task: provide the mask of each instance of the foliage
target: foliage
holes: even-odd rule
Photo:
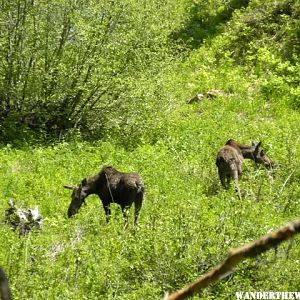
[[[230,24],[226,34],[229,38],[230,43],[228,47],[233,51],[232,55],[237,60],[242,62],[250,56],[255,55],[259,49],[267,48],[273,52],[278,54],[285,59],[291,61],[297,60],[299,53],[300,42],[298,33],[299,27],[299,21],[300,7],[298,1],[286,0],[277,1],[272,3],[264,2],[257,0],[251,2],[248,8],[237,12]]]
[[[7,226],[1,226],[0,240],[3,247],[0,258],[1,264],[8,273],[15,298],[46,299],[66,298],[73,299],[160,299],[165,291],[178,288],[202,274],[223,259],[229,249],[252,240],[296,217],[299,198],[299,145],[298,113],[272,104],[267,113],[260,108],[267,104],[264,100],[246,101],[233,96],[187,107],[181,113],[190,117],[174,119],[169,126],[169,138],[153,145],[145,144],[130,152],[109,142],[92,145],[85,143],[64,143],[51,147],[19,150],[8,147],[1,150],[1,211],[7,207],[6,201],[12,197],[20,207],[33,207],[37,204],[44,219],[42,231],[31,232],[27,237],[21,238]],[[95,173],[103,164],[111,164],[122,170],[140,172],[146,184],[146,198],[142,210],[139,228],[135,231],[132,226],[124,233],[122,215],[118,206],[113,206],[113,216],[110,223],[106,224],[103,210],[96,197],[90,196],[78,215],[72,219],[65,218],[70,199],[70,192],[62,188],[63,184],[76,184],[84,177]],[[237,268],[236,272],[223,282],[204,292],[205,299],[230,298],[238,290],[270,290],[274,289],[293,290],[295,275],[298,271],[294,262],[299,256],[297,237],[290,250],[288,243],[278,248],[277,254],[270,252]],[[244,199],[242,202],[237,199],[233,188],[226,192],[220,186],[214,161],[216,151],[229,136],[245,142],[261,138],[269,156],[278,162],[277,169],[270,173],[246,161],[241,186]],[[219,132],[218,137],[210,133]]]
[[[299,109],[300,94],[299,93],[299,81],[300,63],[299,52],[300,54],[299,24],[300,6],[298,1],[286,0],[267,2],[257,0],[252,2],[246,9],[237,12],[229,24],[226,31],[223,35],[220,50],[228,52],[228,54],[235,62],[244,66],[247,71],[261,77],[262,81],[261,85],[262,93],[267,99],[276,98],[282,98],[293,107]],[[223,58],[223,53],[218,54]]]
[[[189,6],[188,11],[189,14],[181,28],[173,33],[172,38],[178,42],[176,43],[182,43],[184,47],[190,49],[197,48],[202,45],[205,40],[213,37],[222,31],[223,25],[231,18],[234,11],[248,6],[250,0],[208,0],[210,1],[193,0]]]
[[[0,70],[1,142],[0,223],[0,263],[9,277],[14,299],[161,299],[166,291],[179,288],[203,274],[223,259],[229,249],[253,240],[298,216],[300,175],[299,104],[299,66],[297,14],[300,8],[296,1],[146,1],[24,1],[1,1]],[[119,207],[113,205],[111,223],[106,224],[103,210],[96,196],[90,196],[75,218],[67,219],[66,214],[71,192],[63,188],[63,184],[77,184],[85,177],[95,174],[102,165],[112,165],[121,170],[140,172],[146,184],[146,195],[138,228],[123,231],[123,219]],[[239,266],[233,274],[203,292],[201,299],[233,299],[236,291],[292,291],[298,288],[299,237],[293,241]],[[215,164],[217,150],[230,138],[246,143],[261,140],[267,153],[277,164],[275,170],[267,171],[246,160],[241,181],[242,201],[238,200],[233,189],[223,190],[220,185]],[[22,208],[38,206],[43,219],[43,228],[21,237],[2,222],[9,198]],[[212,89],[224,90],[224,95],[189,105],[185,102],[197,93],[206,92]],[[48,141],[47,145],[32,142],[42,138]],[[14,137],[19,138],[19,144],[15,143]]]
[[[8,141],[13,138],[14,130],[18,124],[35,130],[56,138],[68,129],[79,128],[88,136],[103,135],[107,122],[116,122],[115,126],[122,126],[124,111],[126,116],[130,115],[133,105],[138,112],[149,111],[154,93],[159,93],[159,89],[151,90],[150,85],[144,86],[144,78],[154,76],[172,57],[172,48],[168,46],[167,36],[177,25],[180,14],[180,5],[173,7],[174,1],[137,1],[133,0],[119,1],[71,1],[57,0],[53,1],[43,0],[35,1],[19,0],[14,2],[4,1],[0,3],[0,49],[0,105],[1,111],[0,120],[2,139]]]

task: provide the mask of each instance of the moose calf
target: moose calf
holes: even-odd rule
[[[125,219],[125,229],[128,225],[128,218],[127,213],[133,202],[135,206],[134,219],[134,224],[136,225],[138,220],[140,209],[141,209],[144,195],[144,185],[142,179],[138,173],[125,173],[117,171],[116,169],[110,166],[105,166],[99,173],[92,177],[83,179],[79,186],[74,186],[64,185],[65,188],[73,190],[71,197],[71,202],[68,211],[68,217],[75,215],[79,210],[81,206],[84,202],[86,197],[92,194],[97,194],[102,202],[108,222],[111,213],[110,206],[111,203],[116,203],[120,205]]]
[[[261,147],[261,141],[257,144],[252,143],[252,146],[244,145],[238,143],[230,138],[226,143],[219,151],[217,155],[216,163],[221,183],[225,188],[228,188],[232,177],[235,182],[235,188],[239,198],[242,199],[240,190],[239,185],[239,179],[242,174],[242,167],[243,159],[251,159],[256,163],[263,164],[267,168],[272,168],[273,163],[267,156],[264,151]]]

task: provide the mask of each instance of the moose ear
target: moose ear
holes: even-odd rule
[[[81,186],[86,186],[87,184],[87,180],[88,179],[84,178],[81,183]]]
[[[259,151],[258,150],[261,146],[262,142],[261,144],[261,140],[255,147],[255,150]]]
[[[77,186],[71,185],[64,185],[63,187],[67,189],[69,189],[73,190],[79,188]]]
[[[259,143],[255,145],[254,155],[255,153],[257,155],[259,151],[259,149],[261,145],[261,140]]]
[[[252,146],[259,147],[261,146],[261,141],[257,143],[257,142],[252,141]]]

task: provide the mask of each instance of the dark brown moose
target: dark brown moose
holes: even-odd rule
[[[264,151],[261,147],[261,142],[256,144],[254,143],[250,146],[240,144],[230,138],[226,143],[219,151],[217,155],[216,163],[221,183],[223,187],[228,188],[232,177],[235,182],[235,188],[239,198],[242,199],[240,190],[239,185],[239,180],[242,174],[242,169],[243,159],[251,159],[256,163],[264,165],[268,169],[272,167],[273,163],[267,156]]]
[[[10,290],[9,286],[8,281],[2,268],[0,268],[0,299],[3,300],[10,300],[12,299]]]
[[[97,194],[101,200],[105,211],[106,216],[108,221],[111,213],[110,206],[111,203],[116,203],[120,205],[125,219],[125,229],[128,225],[128,211],[133,202],[135,207],[134,218],[134,222],[135,226],[137,223],[144,196],[144,185],[142,179],[138,173],[125,173],[117,171],[116,169],[110,166],[104,166],[99,173],[92,177],[83,179],[79,186],[63,186],[66,188],[74,190],[71,196],[71,203],[68,209],[68,217],[75,215],[79,210],[81,206],[85,201],[86,197],[92,194]]]

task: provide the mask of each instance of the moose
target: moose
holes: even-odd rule
[[[3,300],[10,300],[12,299],[10,290],[9,286],[8,281],[2,268],[0,268],[0,299]]]
[[[256,164],[261,164],[268,169],[272,168],[273,163],[268,157],[265,153],[261,146],[261,142],[255,144],[253,142],[251,146],[240,144],[232,139],[229,139],[226,143],[218,152],[217,156],[216,163],[218,170],[220,180],[223,187],[228,188],[232,177],[235,182],[235,189],[237,193],[239,198],[242,199],[240,190],[239,185],[239,180],[242,174],[242,169],[243,159],[249,159],[253,160]]]
[[[84,178],[78,186],[63,185],[65,188],[73,190],[71,197],[71,201],[67,213],[69,218],[76,214],[79,210],[83,203],[85,203],[85,198],[92,194],[97,194],[102,202],[108,223],[111,214],[110,203],[116,203],[120,205],[125,219],[125,223],[124,228],[127,228],[128,224],[128,211],[133,202],[135,207],[134,218],[134,225],[136,225],[142,205],[145,190],[143,181],[140,175],[136,173],[128,173],[120,172],[111,166],[104,166],[99,173],[92,177],[88,178]]]

